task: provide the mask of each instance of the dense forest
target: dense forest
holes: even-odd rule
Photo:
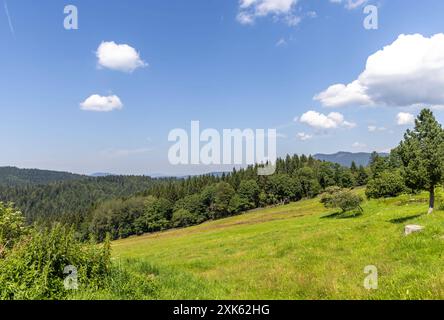
[[[88,177],[86,176],[64,172],[51,171],[47,170],[29,169],[21,169],[14,167],[0,167],[0,186],[18,186],[37,185],[46,184],[54,182],[75,180],[84,179]]]
[[[28,184],[20,186],[0,186],[0,201],[6,202],[13,202],[24,214],[28,222],[43,221],[59,222],[77,225],[82,222],[84,217],[95,204],[105,200],[117,198],[124,198],[132,196],[149,188],[154,184],[162,184],[164,180],[155,180],[148,177],[138,176],[109,176],[95,178],[89,177],[85,177],[81,179],[63,180],[44,184]]]
[[[57,177],[51,174],[48,179],[40,178],[27,179],[30,183],[15,185],[0,185],[0,201],[7,203],[12,201],[24,214],[28,223],[38,222],[46,224],[57,222],[75,226],[84,239],[92,235],[102,241],[108,231],[114,239],[132,235],[197,224],[210,219],[217,219],[255,208],[285,203],[315,196],[327,187],[334,185],[347,188],[366,184],[368,174],[366,168],[353,165],[349,169],[336,164],[316,160],[312,157],[294,155],[278,160],[276,174],[269,177],[257,175],[258,166],[254,166],[220,175],[207,175],[184,178],[153,179],[148,177],[130,176],[85,177],[81,176],[59,175],[59,181],[51,182]]]

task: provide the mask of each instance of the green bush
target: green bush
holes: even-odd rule
[[[326,208],[337,208],[341,209],[343,213],[355,210],[359,210],[362,211],[361,204],[363,200],[360,196],[348,190],[344,190],[336,187],[331,187],[333,188],[328,188],[321,198],[321,203],[323,203]]]
[[[70,292],[65,285],[72,275],[67,274],[68,266],[74,267],[76,271],[78,289],[83,290],[90,288],[99,289],[103,284],[110,271],[110,248],[109,241],[105,241],[102,249],[93,244],[89,245],[83,244],[76,239],[74,230],[58,224],[51,228],[34,229],[15,246],[0,262],[0,299],[61,299],[67,296]]]
[[[375,198],[373,199],[391,197],[395,197],[401,194],[406,191],[404,181],[400,173],[397,171],[392,172],[388,171],[384,171],[374,178],[370,180],[367,185],[366,191],[366,195],[368,199]]]
[[[25,220],[21,212],[15,209],[12,204],[5,205],[0,201],[0,258],[4,256],[7,252],[10,249],[26,234],[27,230],[25,224]]]

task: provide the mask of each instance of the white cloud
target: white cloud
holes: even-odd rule
[[[396,118],[397,122],[397,124],[401,126],[406,125],[410,125],[414,124],[414,122],[415,118],[413,114],[403,112],[399,112],[401,113],[398,113]]]
[[[285,39],[286,38],[281,38],[277,41],[276,46],[278,47],[287,46],[288,43],[287,42]]]
[[[297,134],[297,138],[302,141],[305,141],[310,140],[313,136],[304,132],[301,132]]]
[[[336,112],[332,112],[327,115],[322,114],[315,111],[308,111],[301,116],[299,120],[300,122],[308,125],[314,128],[321,129],[333,129],[343,127],[348,128],[352,128],[356,126],[356,124],[345,120],[342,114]]]
[[[294,26],[298,24],[301,20],[295,12],[295,7],[299,0],[240,0],[239,8],[239,12],[237,16],[237,20],[242,24],[253,24],[257,18],[269,16],[273,17],[275,19],[281,20],[285,22],[290,26]]]
[[[367,0],[330,0],[331,4],[332,3],[340,4],[345,3],[345,8],[349,9],[350,10],[355,9],[363,5],[369,1]]]
[[[326,107],[337,107],[353,105],[377,105],[400,106],[428,105],[432,107],[436,105],[444,105],[444,56],[444,34],[440,33],[428,38],[420,34],[408,35],[402,34],[391,44],[370,56],[367,61],[365,69],[357,79],[349,84],[334,84],[313,98],[319,101]]]
[[[356,142],[352,144],[352,147],[358,149],[363,149],[367,147],[367,145],[363,143],[357,142]]]
[[[86,111],[107,112],[118,109],[122,109],[123,105],[119,97],[115,95],[107,96],[102,96],[95,94],[89,97],[83,102],[80,105],[81,109]]]
[[[152,151],[154,149],[150,148],[137,148],[135,149],[112,149],[102,150],[101,154],[107,157],[115,158],[122,157],[126,157],[140,155],[148,153]]]
[[[4,1],[4,7],[8,22],[11,34],[14,36],[15,36],[15,32],[12,21],[9,11],[8,6],[6,1]]]
[[[369,125],[371,126],[368,126],[368,131],[371,132],[378,132],[384,131],[388,130],[384,127],[378,127],[373,125]]]
[[[98,59],[98,65],[101,67],[130,73],[139,68],[147,67],[149,65],[142,60],[138,52],[132,47],[126,44],[117,44],[113,41],[109,42],[102,42],[99,46],[96,52],[96,55]]]

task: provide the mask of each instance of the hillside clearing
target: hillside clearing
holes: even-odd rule
[[[253,211],[242,215],[205,223],[198,226],[115,241],[112,246],[114,261],[127,270],[151,278],[156,291],[140,298],[150,299],[444,299],[444,212],[440,210],[427,216],[427,194],[411,196],[404,195],[397,198],[366,201],[363,205],[364,215],[340,215],[323,207],[318,199],[306,200],[279,207]],[[366,290],[363,285],[365,277],[364,268],[369,265],[376,265],[379,275],[379,289],[370,291]],[[426,227],[423,232],[406,237],[402,234],[405,224],[419,224]],[[438,199],[444,194],[439,190]]]

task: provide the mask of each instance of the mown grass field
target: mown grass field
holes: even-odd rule
[[[138,293],[137,298],[156,299],[444,299],[444,211],[437,210],[431,215],[427,215],[427,194],[411,196],[405,195],[390,199],[365,201],[363,215],[340,215],[321,206],[319,199],[307,200],[279,207],[254,211],[241,215],[188,228],[126,239],[113,243],[113,259],[116,264],[150,283],[153,289]],[[368,265],[376,265],[379,273],[379,289],[370,291],[365,289],[363,283],[366,276],[363,269]],[[404,236],[403,232],[405,224],[419,224],[426,227],[422,233]],[[444,199],[444,194],[440,189],[438,199]]]

